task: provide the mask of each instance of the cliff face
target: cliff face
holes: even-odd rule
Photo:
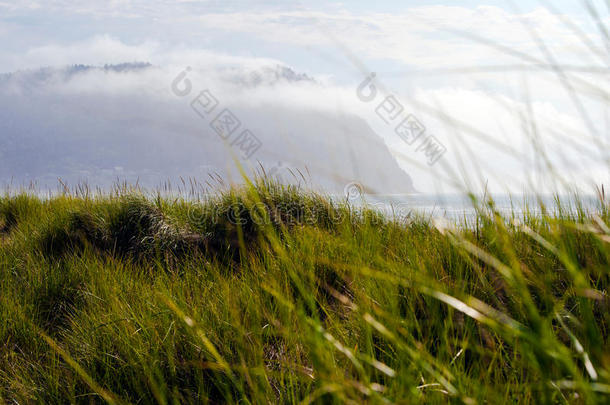
[[[415,191],[412,180],[398,165],[382,139],[376,135],[365,121],[354,115],[336,115],[315,111],[296,111],[288,109],[277,108],[272,111],[264,112],[257,109],[237,110],[240,117],[243,117],[260,139],[262,144],[255,157],[262,162],[265,168],[275,168],[281,180],[292,183],[296,180],[289,172],[296,169],[308,174],[312,185],[334,193],[341,193],[347,184],[354,182],[359,183],[367,192],[384,194],[403,193],[411,193]]]
[[[388,193],[414,193],[412,179],[399,168],[385,144],[363,120],[353,115],[338,115],[328,112],[298,109],[279,105],[224,105],[207,117],[199,117],[186,101],[170,97],[154,97],[154,91],[113,92],[104,90],[104,83],[81,90],[74,90],[74,78],[91,72],[92,68],[77,66],[56,74],[47,70],[7,75],[0,77],[0,183],[24,184],[33,181],[42,187],[55,187],[58,178],[70,183],[85,181],[92,185],[108,186],[119,179],[154,187],[169,179],[175,181],[179,176],[206,179],[209,172],[217,173],[227,180],[240,181],[234,158],[251,171],[262,165],[269,174],[284,182],[304,182],[299,176],[293,177],[291,172],[301,171],[311,186],[333,193],[342,193],[347,183],[358,182],[369,192]],[[217,113],[227,107],[239,120],[242,126],[224,140],[210,125]],[[145,64],[98,68],[104,78],[126,80],[122,75],[149,71],[155,68]],[[252,155],[246,156],[237,136],[247,128],[261,144]],[[286,69],[254,75],[253,85],[264,85],[265,78],[270,76],[276,81],[282,79]],[[289,71],[287,80],[312,80],[306,76]],[[71,91],[64,90],[69,83]]]

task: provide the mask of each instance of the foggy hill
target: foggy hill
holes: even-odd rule
[[[384,143],[371,129],[365,121],[354,115],[344,115],[312,109],[298,109],[287,105],[247,104],[233,101],[218,108],[213,114],[226,107],[241,121],[241,128],[225,142],[210,126],[213,116],[206,120],[196,114],[187,102],[166,94],[169,84],[161,69],[146,63],[127,63],[100,67],[77,65],[61,69],[47,68],[4,75],[0,79],[0,182],[18,185],[34,181],[41,187],[55,187],[58,177],[71,184],[84,180],[93,185],[107,186],[119,179],[154,187],[166,180],[176,181],[179,176],[208,179],[207,173],[217,173],[225,179],[239,180],[234,158],[250,170],[262,165],[266,171],[285,182],[297,182],[290,173],[300,170],[314,186],[330,192],[341,193],[347,183],[360,182],[370,191],[382,193],[409,193],[415,191],[410,176],[400,169]],[[243,88],[306,83],[317,85],[314,79],[282,66],[262,68],[248,72],[232,69],[221,70],[215,78]],[[230,145],[242,129],[249,129],[261,143],[260,148],[247,160],[237,145]],[[139,87],[116,90],[112,87],[125,82],[139,82]]]

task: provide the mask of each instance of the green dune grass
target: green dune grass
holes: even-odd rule
[[[606,403],[610,401],[609,308],[610,241],[609,214],[602,200],[596,213],[577,208],[507,220],[495,212],[492,201],[479,206],[473,226],[435,226],[426,218],[392,218],[291,187],[259,181],[253,186],[229,190],[202,202],[146,196],[131,191],[101,197],[60,196],[44,199],[24,195],[0,198],[0,399],[8,403],[420,403]]]

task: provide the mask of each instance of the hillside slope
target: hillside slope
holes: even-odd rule
[[[435,227],[422,219],[384,218],[374,212],[332,203],[321,195],[259,181],[254,188],[229,190],[208,201],[161,200],[126,191],[93,199],[65,195],[44,201],[24,195],[0,199],[0,385],[0,401],[20,403],[313,403],[504,403],[607,402],[610,384],[608,272],[610,257],[606,230],[610,217],[605,204],[595,217],[584,213],[522,218],[520,223],[508,224],[490,208],[481,208],[475,227],[456,229],[446,224]]]
[[[263,69],[254,76],[231,70],[221,72],[210,83],[227,90],[214,93],[221,104],[209,118],[204,119],[195,113],[189,103],[206,83],[196,81],[191,95],[183,99],[169,93],[171,80],[162,69],[146,64],[126,64],[97,68],[88,66],[20,72],[2,76],[0,82],[0,183],[27,184],[33,180],[41,188],[56,187],[58,178],[69,184],[82,182],[108,187],[119,179],[155,188],[167,180],[175,182],[181,177],[208,180],[208,173],[217,173],[227,182],[241,178],[235,167],[237,161],[252,173],[261,165],[268,171],[276,171],[284,182],[302,183],[301,175],[295,178],[290,173],[301,171],[311,186],[333,193],[342,193],[347,183],[356,182],[376,193],[411,193],[415,191],[412,179],[398,165],[382,139],[374,133],[365,121],[353,115],[340,115],[313,108],[294,109],[278,101],[271,105],[245,101],[257,89],[273,89],[277,86],[318,86],[313,80],[284,67]],[[245,158],[238,147],[230,145],[238,134],[225,141],[210,126],[212,118],[225,107],[241,121],[240,131],[248,129],[263,143],[253,156]],[[225,102],[229,94],[241,93],[240,99]]]

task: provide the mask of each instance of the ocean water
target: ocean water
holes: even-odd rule
[[[320,193],[336,202],[346,202],[357,208],[370,208],[396,220],[406,220],[422,217],[426,219],[442,218],[461,223],[471,223],[477,216],[477,209],[469,196],[462,194],[364,194],[351,195],[339,194]],[[580,195],[576,197],[572,195],[552,196],[554,195],[494,194],[485,198],[477,195],[478,209],[485,205],[480,201],[492,199],[495,210],[508,219],[519,219],[526,215],[541,215],[545,212],[551,214],[561,212],[565,214],[576,214],[579,210],[590,214],[599,213],[604,205],[608,207],[609,201],[602,202],[597,195]],[[186,187],[182,189],[160,188],[151,190],[132,188],[124,184],[118,184],[114,190],[119,194],[133,189],[152,198],[158,196],[172,199],[181,198],[195,202],[202,202],[218,193],[194,193]],[[5,189],[4,195],[14,195],[25,192],[46,199],[62,194],[66,191],[60,188],[43,190],[34,187]],[[106,195],[112,189],[104,188],[91,188],[85,185],[80,187],[72,187],[69,192],[73,195],[93,197],[97,195]]]
[[[410,194],[406,195],[363,195],[348,201],[352,204],[377,210],[387,215],[399,219],[417,216],[428,218],[444,218],[456,221],[468,221],[476,217],[477,209],[470,196],[454,194]],[[580,196],[576,198],[572,196],[558,196],[545,195],[541,196],[527,195],[493,195],[486,198],[492,200],[494,209],[507,218],[522,218],[525,214],[534,215],[540,215],[544,212],[549,213],[568,213],[575,214],[580,210],[590,213],[598,213],[603,205],[597,196],[589,195]],[[483,198],[478,196],[478,204],[480,209]]]

